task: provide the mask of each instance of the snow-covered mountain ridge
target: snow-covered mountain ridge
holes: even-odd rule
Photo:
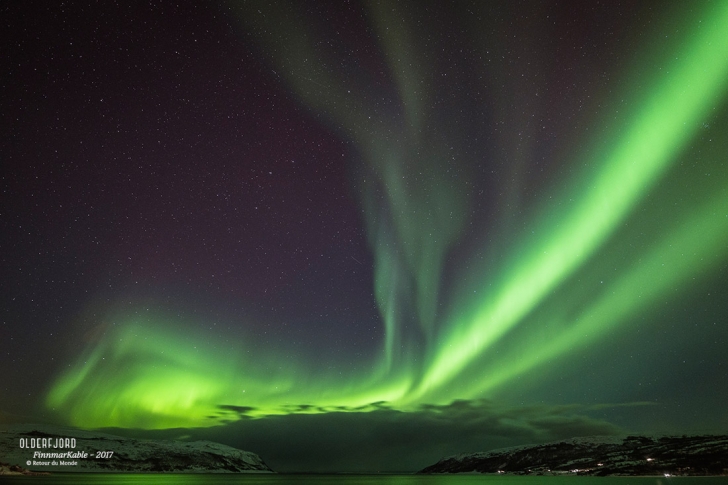
[[[423,469],[419,473],[501,473],[542,475],[546,474],[603,475],[626,475],[631,476],[648,475],[691,476],[728,475],[728,436],[669,436],[659,437],[629,436],[620,438],[608,437],[578,438],[539,445],[529,445],[478,453],[462,454],[444,458],[435,464]]]
[[[9,425],[0,429],[0,462],[19,466],[28,470],[40,472],[120,472],[143,473],[147,472],[212,473],[273,472],[257,454],[208,441],[182,441],[138,440],[97,432],[47,425]]]

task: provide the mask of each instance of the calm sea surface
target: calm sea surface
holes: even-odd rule
[[[165,484],[191,484],[220,485],[224,484],[259,485],[363,485],[367,484],[382,485],[471,485],[475,484],[492,485],[724,485],[728,484],[728,477],[698,477],[694,478],[678,477],[662,478],[634,477],[542,477],[458,475],[452,476],[387,475],[215,475],[191,475],[185,474],[163,475],[135,474],[60,474],[49,476],[28,477],[18,476],[0,476],[0,483],[33,484],[126,485]]]

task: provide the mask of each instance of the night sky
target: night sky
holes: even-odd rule
[[[728,2],[513,2],[74,2],[22,2],[1,5],[0,74],[0,422],[51,422],[145,437],[215,440],[255,452],[277,471],[410,471],[429,465],[444,455],[586,435],[728,433],[728,29]]]

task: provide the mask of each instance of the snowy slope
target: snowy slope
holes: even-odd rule
[[[183,441],[137,440],[96,432],[46,425],[9,425],[0,429],[0,462],[39,472],[166,472],[211,473],[272,472],[258,455],[217,443],[206,441],[187,442]],[[75,438],[75,444],[69,441]],[[59,443],[64,447],[56,447]]]
[[[539,445],[524,446],[479,453],[463,454],[444,458],[435,464],[424,469],[419,473],[466,473],[470,472],[531,474],[624,475],[687,475],[694,476],[717,475],[728,475],[728,436],[655,437],[629,436],[620,438],[610,437],[579,438]]]

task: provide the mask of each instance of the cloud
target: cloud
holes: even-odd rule
[[[235,416],[239,418],[246,417],[250,413],[255,411],[257,409],[254,407],[247,406],[229,405],[218,405],[219,412],[219,416],[209,416],[214,419],[221,418],[230,418],[231,416]]]
[[[406,412],[388,409],[384,403],[373,403],[367,407],[368,412],[331,412],[320,414],[293,414],[241,420],[218,427],[184,430],[193,439],[208,439],[258,453],[273,470],[283,472],[409,472],[419,470],[445,456],[459,453],[481,451],[522,444],[539,443],[580,436],[625,434],[623,430],[605,420],[589,416],[594,408],[578,405],[558,406],[546,405],[511,407],[484,400],[458,400],[446,405],[424,405],[413,411]],[[179,436],[181,430],[146,431],[144,436],[160,438]],[[311,411],[310,405],[296,405],[301,411]],[[222,404],[221,409],[239,412]]]

